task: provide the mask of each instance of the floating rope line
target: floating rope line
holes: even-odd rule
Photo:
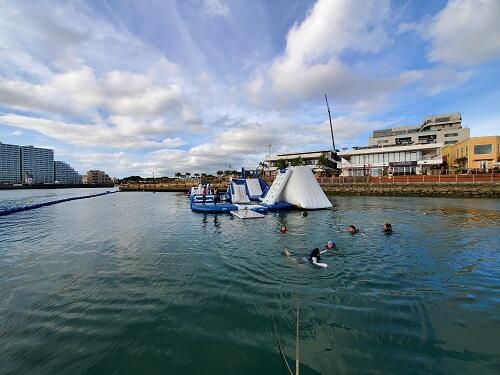
[[[279,338],[275,321],[274,322],[274,318],[272,318],[275,335],[277,342],[279,350],[282,360],[288,371],[290,375],[294,375],[290,367],[284,354],[282,346],[280,341]]]
[[[4,210],[0,210],[0,216],[6,216],[14,213],[31,210],[43,207],[61,203],[74,200],[77,200],[90,198],[116,193],[116,191],[106,191],[106,192],[84,196],[80,196],[51,201],[37,204],[21,206],[10,208]]]
[[[300,299],[298,295],[297,297],[297,307],[296,326],[296,371],[295,375],[299,375],[300,359],[300,352],[299,347],[300,349],[299,338],[299,321]]]
[[[299,375],[300,367],[300,322],[299,324],[300,316],[300,299],[297,295],[297,305],[296,328],[295,357],[296,355],[295,362],[295,374],[294,374],[289,365],[283,350],[279,337],[276,324],[272,316],[272,319],[275,335],[277,342],[282,361],[288,371],[290,375]]]

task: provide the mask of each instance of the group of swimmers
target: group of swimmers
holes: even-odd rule
[[[336,247],[335,243],[332,241],[327,241],[329,242],[325,245],[323,250],[318,249],[320,248],[315,248],[311,251],[307,260],[311,263],[317,264],[320,263],[321,259],[321,254],[334,250]],[[283,250],[283,255],[287,257],[288,258],[292,258],[292,255],[289,250],[285,248],[284,252]],[[296,259],[301,263],[302,263],[301,259]]]
[[[385,223],[383,227],[383,228],[382,232],[386,234],[392,234],[392,225],[389,223]],[[353,225],[349,225],[348,228],[348,233],[351,234],[355,234],[359,232],[360,230]]]
[[[326,252],[330,251],[336,248],[335,242],[329,240],[322,251],[318,248],[314,248],[310,253],[308,260],[310,262],[316,264],[320,263],[321,255]],[[382,232],[385,234],[392,234],[392,225],[389,223],[385,223]],[[352,224],[348,226],[348,233],[353,235],[361,231]],[[288,228],[282,224],[280,228],[280,232],[284,234],[288,232]],[[283,255],[287,257],[291,257],[291,253],[286,249],[283,251]]]
[[[383,228],[382,232],[386,234],[392,234],[392,225],[389,223],[385,223],[383,227]],[[355,234],[361,231],[353,225],[352,224],[348,226],[348,233],[351,234]],[[288,229],[285,224],[284,226],[283,223],[280,227],[280,232],[284,234],[288,232]]]

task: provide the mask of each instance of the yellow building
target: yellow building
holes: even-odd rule
[[[448,168],[456,167],[460,166],[456,159],[466,158],[464,169],[488,170],[494,167],[494,164],[500,162],[500,136],[485,136],[481,137],[471,137],[455,144],[444,147],[441,151],[443,159],[448,164]]]

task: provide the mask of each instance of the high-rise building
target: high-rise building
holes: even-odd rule
[[[92,185],[111,185],[113,184],[113,180],[103,171],[97,170],[91,170],[87,172],[86,178],[87,184]]]
[[[21,183],[21,177],[20,154],[20,146],[16,145],[4,144],[0,142],[0,183]]]
[[[470,129],[462,127],[462,119],[460,113],[452,113],[450,114],[427,116],[421,124],[376,130],[373,133],[369,138],[369,146],[402,145],[413,145],[435,143],[441,143],[445,145],[452,145],[470,137]]]
[[[62,161],[54,161],[54,171],[55,181],[62,184],[81,184],[82,182],[81,176],[72,168],[69,164]]]
[[[54,151],[50,149],[39,148],[32,146],[21,146],[21,172],[22,182],[30,184],[47,183],[54,183]]]

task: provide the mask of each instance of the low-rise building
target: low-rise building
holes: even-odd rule
[[[443,159],[449,168],[460,168],[470,170],[479,170],[486,171],[492,169],[500,160],[500,136],[484,136],[480,137],[472,137],[450,146],[444,147],[442,151]]]
[[[87,172],[86,177],[87,184],[92,185],[111,185],[113,184],[113,180],[103,171],[99,170],[91,170]]]
[[[72,168],[69,164],[62,161],[54,161],[54,168],[55,182],[63,184],[81,184],[82,182],[81,176]]]
[[[372,134],[369,139],[368,146],[403,145],[418,144],[437,143],[441,143],[445,146],[455,144],[470,137],[470,129],[462,127],[462,119],[460,113],[453,113],[439,115],[427,116],[421,124],[376,130]]]
[[[304,152],[280,154],[267,157],[264,162],[264,166],[262,168],[265,175],[270,175],[275,173],[277,169],[282,168],[296,164],[309,166],[314,172],[319,171],[334,172],[337,168],[337,163],[341,159],[331,150],[323,150],[319,151]]]
[[[350,151],[343,151],[338,153],[342,160],[340,167],[343,176],[372,176],[397,175],[434,174],[436,170],[440,169],[443,161],[440,150],[443,145],[442,143],[429,143],[431,144],[409,145],[400,145],[357,147]]]

